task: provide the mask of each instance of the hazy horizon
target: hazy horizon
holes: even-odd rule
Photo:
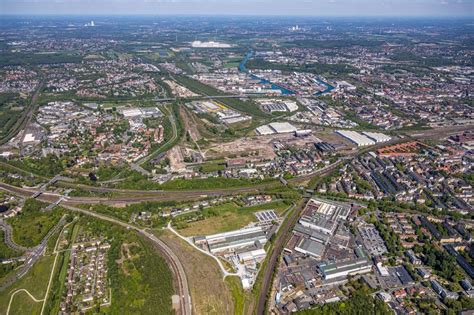
[[[64,15],[97,16],[117,15],[128,16],[164,16],[172,15],[195,16],[296,16],[319,17],[472,17],[474,12],[474,0],[384,0],[380,1],[374,0],[259,0],[255,1],[247,0],[108,0],[99,1],[85,0],[0,0],[0,11],[4,15]]]

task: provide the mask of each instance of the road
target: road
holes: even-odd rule
[[[4,236],[4,240],[7,246],[17,251],[22,252],[26,251],[29,249],[15,243],[12,237],[12,229],[10,225],[3,221],[3,219],[0,219],[0,229],[4,230],[5,235]]]
[[[262,189],[273,187],[279,183],[267,183],[238,188],[219,188],[211,190],[184,190],[176,191],[115,189],[115,188],[100,187],[71,183],[59,178],[61,185],[72,188],[78,188],[89,191],[101,193],[113,193],[121,195],[107,198],[93,197],[70,197],[68,202],[72,204],[89,203],[95,204],[100,203],[112,204],[121,203],[131,203],[145,201],[189,200],[207,197],[236,194],[241,193],[250,193],[257,192]],[[407,133],[408,137],[413,139],[434,138],[438,138],[474,128],[474,125],[465,125],[463,126],[452,126],[433,130],[415,131]],[[396,139],[386,143],[377,144],[377,145],[360,149],[354,152],[351,156],[345,157],[346,160],[361,154],[387,145],[405,141],[407,139]],[[310,179],[316,176],[324,175],[326,169],[322,169],[313,173],[293,178],[288,181],[291,183],[296,183]],[[2,187],[6,190],[17,190],[17,193],[23,195],[28,189],[11,186],[6,186],[0,183],[0,188]],[[34,194],[37,190],[29,188],[30,194]],[[0,165],[10,165],[0,161]],[[337,164],[326,167],[331,167],[335,168]],[[42,195],[52,195],[46,192]],[[55,197],[48,200],[55,200]]]
[[[173,233],[178,237],[183,240],[197,250],[202,253],[210,257],[215,260],[220,268],[222,273],[223,273],[223,279],[224,279],[228,276],[236,276],[240,277],[240,273],[236,273],[228,272],[220,259],[209,252],[202,249],[197,246],[191,241],[187,238],[179,234],[171,225],[171,223],[168,223],[167,229],[171,231]]]
[[[70,197],[62,203],[65,208],[99,218],[135,230],[149,239],[162,251],[172,267],[177,279],[179,289],[182,314],[191,314],[191,305],[189,291],[183,267],[173,252],[160,240],[150,233],[131,225],[112,218],[74,207],[74,205],[85,203],[91,204],[98,203],[128,203],[148,201],[186,200],[233,194],[257,192],[262,189],[276,185],[274,184],[262,184],[249,187],[193,191],[142,191],[105,188],[67,183],[76,187],[83,187],[91,191],[130,194],[111,198],[87,197]],[[308,199],[303,199],[301,204],[293,213],[284,226],[275,243],[267,267],[264,271],[262,287],[257,308],[257,314],[263,314],[265,310],[265,303],[278,258],[283,248],[286,237],[296,222]],[[412,139],[440,138],[466,130],[472,129],[473,125],[454,126],[432,130],[420,131],[407,133]],[[342,162],[347,161],[362,153],[362,149],[351,157],[346,157],[342,160],[332,164],[314,173],[290,180],[289,182],[309,179],[315,176],[323,176],[332,171]],[[37,189],[22,188],[0,183],[0,189],[27,197],[37,192]],[[45,191],[37,198],[46,202],[54,202],[62,196]],[[363,151],[372,150],[376,147],[364,149]],[[27,265],[31,265],[30,261]]]
[[[65,222],[65,215],[60,220],[47,234],[43,239],[40,244],[35,247],[30,251],[29,256],[24,264],[13,274],[7,277],[2,283],[0,287],[0,292],[8,288],[15,282],[26,274],[36,262],[44,251],[51,236],[58,231]]]
[[[235,98],[256,97],[267,97],[267,95],[262,93],[241,93],[243,94],[227,95],[207,95],[195,96],[183,98],[178,98],[181,100],[191,101],[196,100],[219,99],[230,99]],[[174,97],[172,98],[159,98],[153,99],[157,102],[173,102],[179,99]],[[281,95],[281,97],[293,97],[295,96],[289,95]]]
[[[77,212],[119,225],[127,229],[134,230],[152,241],[153,245],[161,252],[171,267],[175,276],[180,299],[180,307],[179,314],[186,315],[192,314],[192,307],[187,278],[183,267],[178,258],[165,243],[160,240],[153,234],[145,230],[111,217],[92,212],[87,210],[63,204],[62,206],[71,211]],[[63,216],[56,226],[48,232],[46,236],[39,245],[32,250],[31,255],[23,266],[18,271],[3,282],[0,288],[0,292],[4,290],[14,283],[18,279],[25,275],[40,257],[44,250],[50,237],[65,223],[65,216]],[[37,197],[40,201],[50,202],[50,201],[47,195],[44,194]]]
[[[260,315],[265,313],[265,308],[267,299],[267,295],[271,288],[273,276],[273,273],[277,265],[278,259],[282,252],[288,234],[296,223],[309,198],[306,198],[297,210],[293,212],[286,225],[282,228],[282,232],[276,240],[268,263],[264,272],[260,294],[257,306],[257,310],[256,314]],[[474,126],[471,125],[467,126],[455,126],[434,130],[429,130],[421,132],[417,132],[409,133],[409,137],[414,139],[437,138],[447,137],[449,135],[458,133],[462,131],[471,129]],[[322,176],[335,169],[338,164],[344,161],[339,161],[329,166],[323,171],[315,174],[319,176]],[[362,154],[370,150],[374,150],[376,147],[389,145],[393,143],[385,143],[379,145],[361,150],[355,156]],[[315,176],[314,174],[311,174],[311,178]],[[346,161],[351,159],[349,156]]]

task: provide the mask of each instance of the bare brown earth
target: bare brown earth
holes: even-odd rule
[[[222,275],[215,261],[211,258],[202,254],[168,231],[160,232],[159,238],[167,244],[176,254],[183,265],[187,277],[190,290],[193,313],[198,314],[234,314],[234,301],[231,293],[223,280]]]

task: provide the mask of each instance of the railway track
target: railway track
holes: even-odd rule
[[[176,283],[178,287],[178,291],[180,302],[180,306],[178,314],[185,315],[192,315],[192,310],[191,299],[187,279],[184,268],[178,258],[167,245],[153,234],[145,230],[114,218],[72,206],[63,204],[62,206],[68,210],[81,213],[102,220],[110,222],[135,231],[149,239],[160,252],[171,267],[175,276]]]

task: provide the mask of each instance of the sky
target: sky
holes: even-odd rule
[[[47,14],[64,15],[68,14],[83,15],[217,15],[291,15],[314,16],[469,16],[474,17],[474,0],[0,0],[0,14],[23,14],[42,15]]]

